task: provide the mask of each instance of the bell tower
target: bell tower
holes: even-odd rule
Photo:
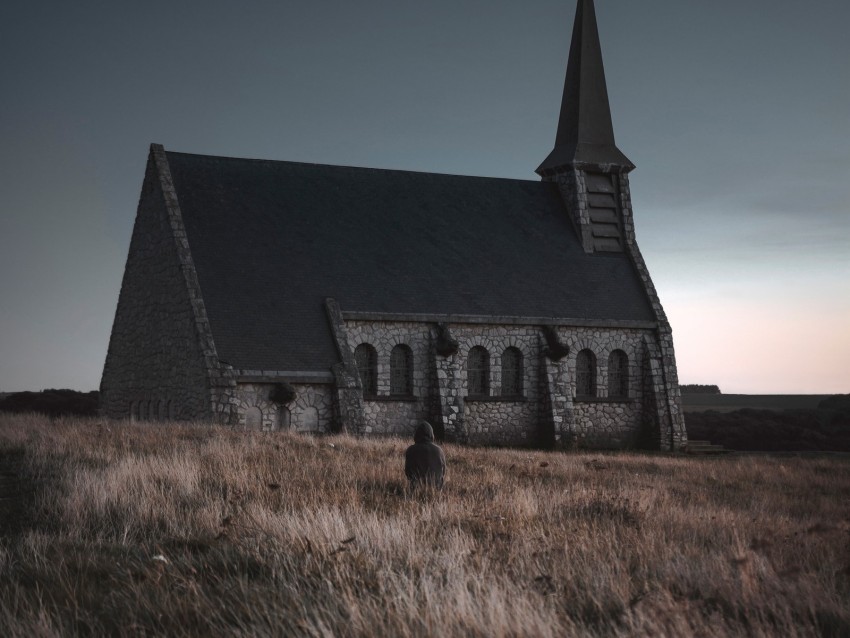
[[[551,152],[536,170],[543,180],[558,183],[586,252],[621,252],[625,250],[626,234],[624,211],[629,201],[627,175],[634,167],[630,160],[616,147],[593,0],[578,0],[555,145]]]
[[[578,0],[555,145],[551,152],[536,170],[543,180],[557,184],[586,254],[625,253],[635,267],[654,312],[657,324],[654,336],[645,336],[644,378],[646,399],[643,408],[647,423],[651,423],[651,435],[661,450],[681,449],[687,442],[671,328],[635,238],[628,175],[636,166],[617,148],[615,143],[594,5],[593,0]]]

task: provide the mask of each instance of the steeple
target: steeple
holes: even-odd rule
[[[614,137],[601,51],[593,0],[578,0],[555,146],[551,153],[535,171],[542,176],[551,175],[566,167],[600,169],[607,172],[614,167],[627,171],[635,167],[615,145]]]

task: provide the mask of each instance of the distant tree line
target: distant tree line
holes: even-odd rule
[[[85,393],[68,389],[48,389],[38,392],[32,392],[28,391],[9,394],[0,400],[0,411],[15,413],[34,412],[52,416],[96,416],[98,408],[98,391],[93,391]]]
[[[689,384],[680,385],[680,389],[683,394],[715,394],[717,395],[722,394],[718,386],[715,385]]]
[[[850,395],[835,395],[822,400],[816,409],[799,409],[778,411],[750,409],[744,409],[723,413],[712,410],[701,412],[688,412],[685,418],[688,435],[692,440],[707,440],[733,450],[744,451],[833,451],[850,452]]]

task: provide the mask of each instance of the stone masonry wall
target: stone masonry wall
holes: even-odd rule
[[[570,346],[570,352],[566,359],[571,388],[573,422],[571,432],[574,444],[589,447],[625,447],[637,445],[641,438],[643,424],[642,415],[644,395],[643,372],[643,361],[646,356],[644,340],[653,331],[633,329],[612,330],[608,329],[580,328],[569,330],[559,330],[562,342]],[[589,399],[577,397],[575,381],[577,355],[583,349],[589,349],[596,358],[596,396]],[[628,358],[628,390],[625,398],[612,398],[608,396],[608,369],[609,357],[614,350],[622,350]]]
[[[249,411],[258,409],[259,424],[253,424],[253,428],[265,431],[273,431],[288,429],[306,433],[328,433],[331,429],[333,414],[333,390],[330,384],[293,384],[296,394],[295,399],[286,405],[279,405],[269,400],[269,395],[274,385],[270,383],[238,383],[236,394],[238,409],[237,427],[247,429],[252,427],[249,416]]]
[[[465,404],[465,420],[467,424],[469,443],[485,445],[536,446],[541,444],[540,420],[539,407],[536,402],[507,400],[503,401],[483,401],[466,399]]]
[[[114,418],[134,417],[143,420],[174,418],[183,420],[212,418],[212,410],[205,353],[197,333],[195,311],[191,303],[175,242],[156,165],[152,156],[148,163],[101,383],[101,411],[106,416]]]
[[[672,334],[672,330],[636,240],[628,177],[627,173],[621,172],[618,183],[623,223],[627,249],[643,283],[659,325],[656,340],[659,349],[660,377],[654,387],[658,395],[655,400],[659,405],[659,414],[663,415],[658,443],[660,448],[666,450],[683,448],[687,443],[687,434],[681,400]]]
[[[659,420],[655,443],[661,450],[679,449],[687,443],[687,438],[672,337],[672,331],[636,240],[629,184],[628,171],[614,166],[595,168],[604,172],[613,172],[618,196],[618,208],[623,229],[626,249],[639,275],[658,322],[658,329],[653,338],[658,347],[657,362],[650,367],[656,372],[654,381],[650,387],[654,393],[652,414],[645,417]],[[593,252],[592,232],[588,210],[588,200],[585,171],[574,166],[563,166],[553,175],[546,178],[556,183],[586,252]]]
[[[381,322],[346,322],[346,329],[352,353],[359,344],[368,343],[377,350],[377,398],[364,397],[363,406],[365,421],[365,433],[371,435],[388,435],[411,436],[420,420],[430,418],[429,356],[431,340],[431,327],[428,323],[404,322],[395,323]],[[401,344],[409,346],[413,354],[413,392],[410,398],[390,397],[390,353],[395,346]]]
[[[643,426],[642,415],[644,389],[643,374],[646,351],[643,340],[654,332],[648,329],[614,328],[558,327],[556,331],[561,342],[569,346],[570,352],[560,363],[546,362],[556,371],[541,375],[544,342],[540,326],[508,324],[450,324],[451,335],[460,343],[457,353],[448,357],[438,356],[433,347],[435,332],[432,324],[424,322],[376,321],[346,321],[347,337],[352,349],[363,343],[373,346],[377,351],[378,397],[363,399],[367,434],[410,435],[420,419],[436,420],[434,396],[456,392],[456,397],[445,397],[447,405],[459,407],[457,439],[475,444],[528,445],[577,443],[589,446],[613,447],[632,446],[639,440]],[[413,398],[397,400],[389,396],[390,354],[393,346],[405,344],[413,351],[414,379]],[[489,391],[487,396],[469,399],[467,360],[473,346],[483,346],[490,355]],[[523,355],[523,397],[502,398],[501,357],[507,347],[517,347]],[[596,355],[596,396],[591,399],[576,399],[575,378],[576,355],[586,347]],[[629,363],[629,388],[627,398],[608,399],[608,357],[616,348],[626,353]],[[563,441],[551,441],[553,430],[563,434]]]

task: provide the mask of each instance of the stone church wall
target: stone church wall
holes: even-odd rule
[[[465,419],[468,431],[468,442],[474,445],[498,445],[524,447],[541,445],[540,418],[537,403],[528,401],[495,400],[487,401],[466,399],[465,404]]]
[[[101,384],[101,412],[107,417],[146,420],[177,419],[183,420],[209,418],[212,414],[207,368],[204,352],[198,337],[194,311],[184,277],[173,275],[180,272],[181,264],[161,185],[153,161],[149,160],[133,233]]]
[[[351,350],[364,343],[371,345],[377,352],[377,397],[364,397],[366,434],[409,436],[420,419],[430,419],[435,426],[440,427],[439,406],[457,407],[458,432],[445,431],[449,438],[475,444],[528,446],[552,444],[552,433],[556,428],[565,434],[561,445],[577,444],[590,447],[631,447],[642,441],[645,339],[654,337],[652,330],[641,328],[558,327],[556,331],[561,342],[570,347],[570,353],[561,361],[553,365],[563,370],[553,391],[542,380],[540,364],[546,342],[540,326],[513,324],[458,323],[449,325],[452,336],[459,342],[458,352],[448,357],[441,357],[434,352],[435,327],[433,323],[421,322],[348,320],[345,327]],[[413,353],[414,385],[412,398],[395,400],[390,395],[390,351],[399,343],[410,347]],[[490,357],[489,386],[486,396],[468,397],[468,352],[475,346],[485,347]],[[508,347],[517,348],[523,355],[522,395],[518,397],[503,396],[502,377],[502,355]],[[583,348],[592,351],[596,359],[594,396],[576,399],[576,357]],[[614,350],[622,350],[628,358],[628,393],[622,398],[608,398],[609,357]],[[545,407],[560,406],[547,418]]]
[[[419,421],[430,417],[429,404],[431,395],[430,382],[430,324],[415,322],[347,322],[345,327],[352,352],[358,345],[366,343],[375,348],[377,355],[377,397],[364,397],[365,434],[370,435],[395,435],[405,437],[412,435]],[[393,397],[390,393],[390,358],[392,350],[396,345],[407,345],[413,353],[412,397]]]
[[[291,430],[306,433],[326,433],[331,431],[333,416],[332,389],[329,384],[293,384],[296,394],[295,400],[285,405],[278,405],[268,399],[274,383],[238,383],[236,393],[238,412],[236,427],[240,428],[266,431]]]
[[[573,436],[575,444],[585,447],[632,447],[642,442],[643,374],[643,361],[646,355],[643,345],[644,337],[653,333],[647,330],[621,329],[617,330],[583,328],[563,331],[563,341],[570,346],[570,353],[567,358],[573,404]],[[589,349],[596,356],[596,393],[594,398],[586,399],[576,397],[576,361],[578,353],[584,349]],[[608,396],[609,382],[609,357],[614,350],[621,350],[628,356],[629,383],[626,398],[612,398]]]
[[[622,402],[610,402],[606,400],[582,401],[574,403],[574,411],[576,443],[579,447],[590,447],[621,448],[634,447],[642,441],[640,404],[634,400]]]

